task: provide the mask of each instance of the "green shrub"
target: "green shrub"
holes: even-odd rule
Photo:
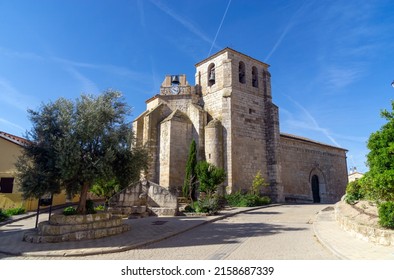
[[[200,213],[204,213],[213,214],[217,213],[220,208],[219,206],[218,199],[217,197],[210,197],[206,196],[206,197],[197,201],[198,202],[194,204],[194,208],[195,212]]]
[[[4,210],[4,213],[9,216],[24,214],[26,212],[24,208],[20,207],[16,207],[18,208],[12,208]]]
[[[262,176],[260,171],[258,171],[253,180],[252,184],[251,193],[254,194],[259,195],[261,190],[261,188],[266,187],[269,185]]]
[[[271,203],[271,201],[270,197],[266,196],[262,196],[261,198],[260,196],[260,202],[259,200],[260,205],[267,205]]]
[[[104,211],[105,210],[105,206],[103,205],[99,205],[93,208],[95,209],[93,210],[98,211]]]
[[[388,201],[380,204],[378,208],[379,218],[379,224],[384,227],[394,229],[394,202],[392,201]]]
[[[94,201],[89,199],[87,200],[86,201],[86,214],[94,214],[96,213],[95,208]]]
[[[240,206],[239,206],[241,201],[243,197],[243,193],[242,195],[241,191],[238,191],[233,193],[225,195],[225,199],[226,199],[228,205],[230,206],[237,207],[242,207]]]
[[[67,207],[63,210],[63,214],[67,216],[70,215],[75,215],[77,212],[75,208],[71,206],[68,207]]]
[[[1,222],[9,218],[9,214],[8,216],[5,212],[2,212],[4,211],[0,209],[0,222]]]
[[[346,202],[349,204],[353,204],[357,201],[365,197],[365,192],[363,188],[362,181],[360,180],[354,180],[356,181],[349,182],[346,188],[346,192],[345,201]]]
[[[184,210],[184,212],[189,212],[190,213],[195,212],[195,210],[192,205],[187,205]]]
[[[236,207],[249,207],[266,205],[270,203],[271,201],[269,197],[265,196],[262,197],[256,194],[250,193],[243,194],[241,193],[243,192],[239,191],[234,193],[226,195],[225,197],[229,206]]]
[[[352,205],[356,203],[359,199],[358,196],[356,196],[352,194],[346,194],[345,197],[345,202]]]

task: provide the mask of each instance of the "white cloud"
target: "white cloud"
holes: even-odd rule
[[[100,91],[98,87],[93,81],[88,78],[75,68],[71,66],[66,66],[65,69],[68,72],[79,82],[82,88],[82,92],[92,94],[98,94]]]
[[[19,130],[20,132],[24,132],[25,130],[26,129],[17,124],[8,120],[1,118],[0,119],[0,123],[1,123],[9,127],[15,128]],[[9,131],[8,129],[7,132]]]
[[[128,69],[128,68],[116,66],[115,65],[97,64],[88,63],[84,62],[80,62],[62,58],[56,57],[51,57],[52,60],[58,63],[64,64],[62,65],[66,67],[71,67],[75,69],[78,68],[84,68],[98,70],[112,74],[120,76],[124,76],[128,78],[128,79],[140,81],[144,80],[147,78],[146,74]]]
[[[36,60],[42,60],[45,59],[41,56],[35,53],[29,52],[23,52],[7,49],[0,46],[0,54],[10,57],[15,58],[21,59]]]
[[[26,111],[28,107],[35,103],[36,103],[32,98],[19,92],[10,82],[5,79],[1,77],[0,78],[0,99],[2,103],[5,103],[13,107],[23,111]]]
[[[337,65],[326,68],[324,76],[324,80],[329,89],[335,89],[335,90],[343,88],[351,84],[361,78],[364,72],[362,68],[358,66],[350,67],[352,66],[344,66]]]

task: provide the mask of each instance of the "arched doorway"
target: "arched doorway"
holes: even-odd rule
[[[319,179],[317,175],[313,175],[312,178],[311,182],[312,188],[313,202],[316,203],[320,203],[320,192],[319,183]]]

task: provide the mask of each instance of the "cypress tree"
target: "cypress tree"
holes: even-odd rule
[[[191,199],[192,200],[196,200],[196,192],[195,194],[196,186],[196,174],[197,156],[196,143],[194,139],[193,139],[190,145],[188,159],[186,165],[185,176],[184,183],[182,191],[184,196]]]

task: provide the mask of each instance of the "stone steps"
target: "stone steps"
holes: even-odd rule
[[[177,216],[177,210],[172,208],[158,207],[151,207],[150,209],[149,207],[150,215],[155,216]]]
[[[133,218],[143,218],[149,216],[149,212],[147,211],[147,207],[143,205],[144,206],[121,206],[109,207],[109,211],[114,215],[119,215],[124,217]]]

